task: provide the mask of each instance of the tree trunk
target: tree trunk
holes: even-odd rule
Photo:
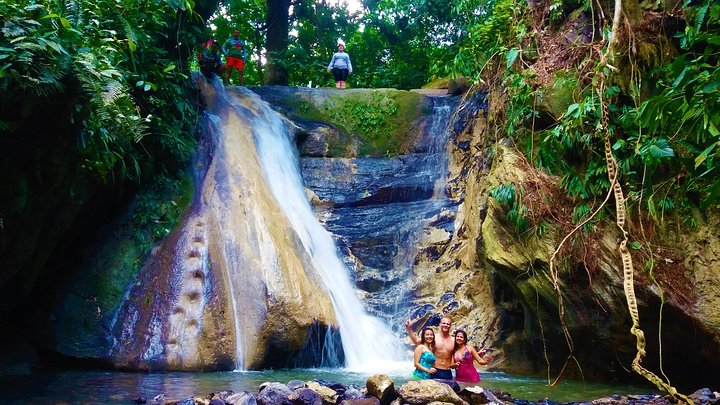
[[[284,54],[287,49],[288,44],[289,24],[289,12],[290,0],[267,0],[267,38],[266,49],[268,53],[267,63],[265,67],[265,83],[269,85],[288,85],[288,73],[284,63]]]
[[[262,47],[261,43],[262,33],[260,29],[256,27],[255,34],[255,43],[256,45],[255,50],[257,58],[257,69],[259,85],[263,85],[264,81],[262,55]]]

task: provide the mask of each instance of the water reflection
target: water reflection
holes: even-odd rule
[[[195,395],[205,396],[216,390],[230,389],[236,392],[247,391],[256,394],[259,385],[267,381],[287,382],[295,379],[304,381],[318,379],[364,386],[368,375],[337,370],[319,369],[295,369],[291,370],[199,373],[143,373],[92,371],[76,371],[41,373],[28,376],[0,377],[0,396],[3,404],[126,404],[141,396],[150,399],[161,393],[166,394],[167,398],[182,399]],[[586,401],[614,394],[639,394],[655,392],[652,388],[624,385],[617,385],[563,381],[557,387],[548,387],[546,380],[537,377],[513,376],[502,373],[481,373],[481,387],[506,390],[514,397],[535,401],[545,398],[560,402]],[[409,379],[410,371],[395,370],[391,373],[397,388]]]

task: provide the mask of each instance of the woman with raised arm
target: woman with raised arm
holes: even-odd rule
[[[492,361],[492,355],[485,359],[480,356],[484,356],[486,350],[482,349],[480,353],[473,347],[467,344],[467,336],[464,331],[460,330],[455,332],[455,348],[453,354],[453,359],[456,370],[455,380],[459,382],[475,383],[480,381],[480,377],[478,372],[474,366],[474,360],[480,364],[485,365]]]

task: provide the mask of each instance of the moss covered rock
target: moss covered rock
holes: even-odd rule
[[[392,89],[355,89],[339,90],[335,89],[283,88],[266,86],[252,89],[290,118],[301,129],[298,141],[300,152],[306,156],[343,157],[367,157],[405,154],[411,151],[419,131],[414,130],[419,118],[429,113],[424,95],[414,92]],[[305,139],[313,142],[308,146],[304,146]],[[328,129],[319,123],[332,127],[333,131]]]

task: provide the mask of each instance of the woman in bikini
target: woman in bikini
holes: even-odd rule
[[[417,345],[414,351],[414,361],[415,369],[412,375],[414,379],[430,379],[432,374],[437,370],[434,368],[435,356],[433,353],[435,336],[433,330],[429,328],[424,328],[421,333],[422,339],[421,343]]]
[[[474,368],[474,360],[480,364],[485,365],[492,361],[491,355],[484,360],[474,347],[467,345],[467,336],[464,331],[458,330],[455,334],[455,346],[453,355],[453,359],[456,370],[456,375],[455,380],[459,382],[474,383],[481,381],[478,371]],[[481,352],[484,357],[485,353],[484,348]]]

